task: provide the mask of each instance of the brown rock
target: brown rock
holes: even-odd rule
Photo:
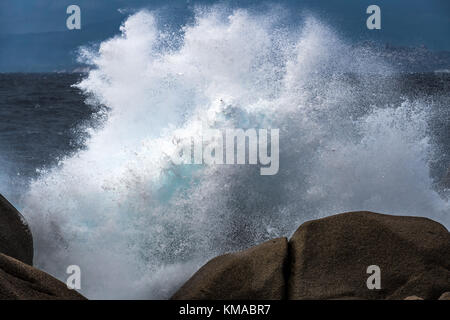
[[[442,292],[450,291],[450,235],[444,226],[427,218],[395,216],[366,212],[354,212],[340,214],[317,220],[307,222],[300,226],[290,241],[290,273],[288,295],[290,299],[335,299],[341,297],[356,297],[368,299],[403,299],[408,296],[416,295],[428,299],[437,299]],[[365,273],[369,265],[378,265],[381,270],[381,290],[368,290],[366,282],[370,274]]]
[[[186,300],[209,299],[213,300],[248,299],[271,300],[281,299],[285,298],[286,287],[285,284],[285,269],[287,262],[288,244],[286,238],[278,238],[264,243],[241,252],[227,254],[214,258],[206,264],[196,273],[173,295],[172,299],[179,300]]]
[[[442,294],[439,298],[439,300],[450,300],[450,292],[446,292]]]
[[[0,252],[17,259],[32,266],[33,256],[33,239],[29,228],[21,214],[0,194]]]
[[[409,296],[404,299],[405,300],[424,300],[423,298],[416,296]]]
[[[449,270],[441,267],[436,267],[430,266],[427,270],[419,272],[411,277],[407,282],[387,298],[399,300],[406,296],[413,294],[418,295],[427,299],[435,299],[439,297],[440,293],[446,290],[450,289],[450,274]]]
[[[85,298],[74,290],[69,290],[65,284],[56,279],[44,272],[32,267],[13,258],[0,253],[0,300],[8,299],[33,300],[51,300],[55,299],[72,300],[81,300]]]

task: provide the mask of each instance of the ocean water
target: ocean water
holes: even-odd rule
[[[392,214],[426,216],[450,227],[449,189],[444,181],[450,166],[450,77],[448,73],[404,73],[369,48],[348,43],[331,28],[317,19],[309,18],[298,28],[284,28],[279,14],[256,15],[241,9],[227,15],[213,9],[197,12],[195,21],[177,32],[165,30],[154,14],[143,11],[128,18],[115,38],[107,39],[97,47],[82,49],[79,59],[93,68],[88,74],[0,74],[0,191],[20,209],[31,226],[35,243],[35,265],[64,281],[67,265],[80,265],[82,272],[82,293],[91,298],[167,298],[200,266],[211,257],[250,246],[274,237],[291,235],[302,222],[345,211],[368,210]],[[258,166],[240,165],[229,166],[173,165],[169,156],[177,150],[174,141],[199,134],[203,125],[215,128],[280,128],[280,170],[275,176],[260,176]]]

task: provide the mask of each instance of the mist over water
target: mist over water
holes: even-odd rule
[[[430,174],[430,166],[437,154],[431,141],[429,125],[435,102],[419,97],[413,101],[399,96],[396,70],[365,48],[348,44],[329,27],[310,17],[299,28],[284,28],[282,13],[255,15],[241,9],[228,14],[212,8],[196,12],[195,22],[174,33],[162,27],[154,13],[143,11],[128,18],[117,37],[104,41],[97,50],[84,49],[80,58],[94,67],[87,77],[76,85],[89,97],[91,103],[108,107],[107,118],[99,129],[86,129],[90,136],[84,149],[64,159],[32,181],[23,201],[23,213],[31,226],[34,237],[36,266],[64,280],[67,265],[78,264],[82,271],[82,293],[89,298],[167,298],[206,260],[223,252],[241,249],[278,236],[289,236],[304,221],[346,211],[367,210],[393,214],[427,216],[450,227],[449,203],[438,191]],[[280,128],[280,169],[276,176],[260,176],[258,166],[240,165],[201,166],[197,165],[174,166],[169,157],[176,149],[175,141],[200,134],[203,126],[218,128]]]

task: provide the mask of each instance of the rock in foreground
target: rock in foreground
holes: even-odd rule
[[[286,290],[285,283],[285,269],[287,265],[287,248],[288,244],[286,238],[278,238],[241,252],[223,255],[215,258],[210,261],[199,270],[172,298],[176,300],[190,300],[207,299],[211,300],[250,299],[258,299],[275,300],[284,299]]]
[[[177,299],[403,299],[413,296],[429,299],[437,299],[445,292],[450,290],[450,234],[443,225],[426,218],[384,215],[370,212],[351,212],[307,222],[300,226],[286,246],[284,238],[273,240],[239,253],[230,254],[213,259],[200,269],[172,298]],[[372,265],[380,267],[381,289],[368,290],[366,281],[372,275],[367,273],[367,268]]]
[[[443,225],[426,218],[384,215],[370,212],[355,212],[336,215],[304,223],[295,233],[290,241],[291,266],[290,264],[289,299],[327,299],[343,297],[358,297],[368,299],[403,299],[409,296],[417,296],[427,299],[436,299],[450,288],[450,234]],[[372,265],[380,267],[381,289],[368,290],[366,282],[368,277],[367,268]]]
[[[439,300],[450,300],[450,292],[446,292],[442,294],[439,298]]]
[[[22,215],[0,194],[0,252],[17,259],[32,266],[33,256],[33,241],[31,233]]]
[[[69,290],[65,284],[49,275],[48,274],[12,258],[0,253],[0,300],[8,299],[9,300],[53,300],[57,299],[70,300],[83,300],[85,298],[74,290]]]

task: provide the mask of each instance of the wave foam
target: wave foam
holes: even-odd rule
[[[363,48],[356,48],[345,43],[332,30],[313,18],[307,19],[302,27],[297,29],[281,28],[283,16],[269,15],[256,16],[240,9],[227,16],[213,9],[196,13],[196,21],[173,34],[158,27],[157,17],[145,10],[129,17],[121,28],[121,34],[102,43],[97,51],[85,49],[81,57],[94,67],[78,87],[99,103],[109,107],[108,118],[100,130],[92,130],[86,148],[33,181],[24,200],[24,212],[32,227],[36,245],[36,265],[64,280],[67,265],[78,264],[82,271],[82,292],[90,298],[167,298],[197,267],[213,256],[228,250],[236,250],[276,236],[289,236],[299,224],[306,220],[348,210],[370,210],[388,213],[427,216],[449,225],[448,204],[433,191],[428,164],[431,145],[427,137],[427,105],[416,101],[405,101],[399,105],[389,105],[375,94],[380,91],[395,92],[395,84],[388,77],[394,70]],[[274,176],[261,176],[255,166],[173,166],[166,156],[175,150],[173,138],[194,136],[205,124],[213,127],[280,128],[280,172]],[[386,78],[382,83],[373,78],[373,74]]]

